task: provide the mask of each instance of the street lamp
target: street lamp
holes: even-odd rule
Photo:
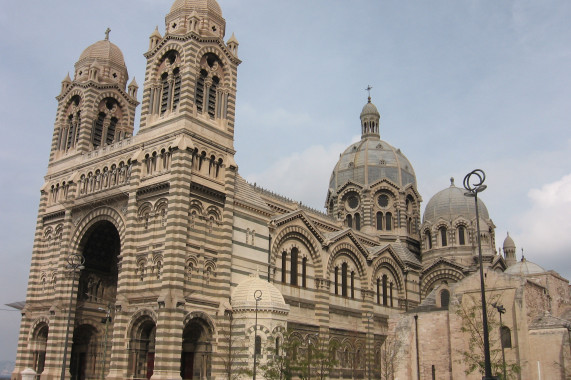
[[[367,343],[368,369],[368,380],[371,380],[372,376],[371,366],[371,362],[373,359],[371,353],[371,339],[370,326],[371,320],[373,320],[374,316],[373,312],[368,312],[367,315],[367,337],[368,335]]]
[[[67,259],[67,264],[65,267],[72,275],[72,280],[70,294],[68,311],[64,347],[63,360],[60,378],[61,380],[65,380],[65,372],[67,365],[67,357],[69,334],[69,328],[71,316],[71,310],[73,305],[73,301],[75,282],[76,273],[84,269],[85,258],[81,255],[75,254],[70,254]]]
[[[255,311],[255,323],[254,330],[255,328],[254,347],[254,361],[253,376],[253,380],[257,379],[256,378],[257,357],[258,341],[257,331],[258,311],[258,302],[261,300],[262,296],[262,291],[257,289],[254,293],[254,297],[256,302]]]
[[[495,307],[498,312],[500,316],[500,341],[502,350],[503,370],[503,380],[507,380],[506,373],[506,369],[505,352],[504,348],[503,331],[502,314],[506,313],[506,309],[502,306],[504,305],[499,305],[496,303],[492,303],[492,306]]]
[[[112,305],[108,304],[107,309],[101,308],[103,307],[98,307],[98,310],[107,312],[106,313],[106,317],[102,318],[102,323],[105,323],[105,330],[104,345],[102,365],[101,380],[104,380],[105,368],[105,364],[107,359],[107,355],[108,333],[108,326],[112,319],[110,315],[111,310],[111,306]]]
[[[483,268],[483,261],[481,245],[479,216],[478,201],[478,193],[483,191],[488,187],[483,184],[485,180],[485,174],[481,169],[476,169],[466,175],[463,182],[463,186],[468,191],[463,195],[470,197],[474,197],[475,203],[477,230],[477,239],[479,254],[479,264],[481,288],[482,317],[483,323],[484,355],[485,377],[484,375],[483,380],[493,380],[498,378],[493,376],[492,377],[490,354],[489,338],[485,292],[485,288]]]

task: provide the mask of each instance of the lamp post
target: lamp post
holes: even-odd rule
[[[502,316],[506,311],[506,309],[502,306],[504,305],[498,305],[497,303],[493,303],[492,306],[495,307],[499,314],[500,318],[500,341],[502,350],[503,372],[503,380],[507,380],[506,371],[506,367],[505,354],[503,336],[503,331],[502,326],[503,328]]]
[[[105,323],[105,332],[104,341],[103,356],[102,365],[101,380],[104,380],[105,376],[105,364],[107,359],[107,355],[108,333],[108,326],[110,321],[111,323],[111,318],[110,314],[111,310],[111,306],[112,305],[108,304],[107,309],[105,309],[101,307],[98,308],[98,310],[107,312],[106,313],[106,317],[102,318],[102,323]]]
[[[481,245],[479,216],[478,201],[478,193],[483,191],[488,187],[483,184],[485,180],[485,174],[481,169],[476,169],[466,175],[463,182],[463,186],[468,191],[463,194],[469,197],[474,197],[475,203],[477,234],[477,238],[479,257],[479,262],[481,294],[483,330],[484,350],[484,363],[485,375],[482,380],[493,380],[498,378],[493,376],[492,377],[490,354],[489,338],[485,292],[485,288],[483,268],[483,261]]]
[[[368,337],[367,342],[367,351],[368,361],[367,359],[368,367],[368,380],[371,380],[372,377],[371,362],[373,359],[371,353],[371,339],[370,326],[371,320],[373,320],[374,316],[373,312],[368,312],[367,315],[367,333]]]
[[[64,345],[64,349],[60,379],[61,380],[65,380],[65,373],[67,365],[67,357],[69,334],[69,329],[71,314],[71,310],[73,305],[73,301],[75,282],[76,273],[84,269],[85,258],[81,255],[75,254],[70,254],[67,259],[67,264],[65,268],[72,273],[72,280],[69,301],[68,313],[67,318],[66,331]]]
[[[257,332],[258,310],[258,302],[261,300],[262,296],[262,291],[257,289],[254,293],[254,297],[256,302],[255,311],[255,324],[254,328],[255,332],[254,347],[254,357],[253,376],[253,380],[257,379],[256,378],[257,362],[257,355],[258,343],[257,345],[258,339]]]

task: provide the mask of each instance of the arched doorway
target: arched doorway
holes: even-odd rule
[[[72,375],[72,380],[83,380],[87,377],[101,378],[104,371],[108,371],[111,351],[111,342],[113,334],[113,314],[116,297],[118,278],[118,259],[120,252],[120,237],[115,225],[109,221],[102,220],[95,223],[88,228],[80,241],[79,250],[85,259],[84,268],[81,272],[77,292],[77,299],[75,317],[75,326],[79,326],[74,333],[71,354],[70,371]],[[110,312],[111,319],[106,319],[107,312]]]
[[[84,380],[88,378],[92,378],[96,376],[98,357],[97,331],[93,326],[87,325],[81,325],[74,330],[72,351],[70,365],[71,380]]]
[[[149,379],[153,374],[154,369],[155,345],[156,325],[152,318],[148,316],[144,316],[137,320],[133,326],[129,343],[129,366],[128,377],[135,379]]]
[[[207,324],[202,320],[198,318],[194,318],[187,323],[183,331],[183,337],[181,359],[181,376],[183,380],[198,379],[203,379],[210,378],[211,374],[211,352],[212,354],[211,338],[212,334]]]
[[[44,368],[47,342],[49,330],[48,323],[42,322],[35,328],[32,339],[31,346],[31,350],[33,353],[33,368],[38,375],[42,373]]]

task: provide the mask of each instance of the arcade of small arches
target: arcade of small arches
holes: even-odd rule
[[[466,223],[459,223],[451,228],[444,224],[439,224],[433,227],[428,227],[423,230],[423,241],[424,249],[429,250],[435,247],[446,247],[452,245],[466,246],[469,241],[469,236]]]

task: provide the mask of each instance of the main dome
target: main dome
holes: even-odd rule
[[[441,218],[447,220],[452,220],[460,216],[470,220],[476,217],[474,198],[465,196],[465,190],[455,186],[453,178],[451,181],[451,186],[439,192],[431,198],[427,204],[423,217],[423,223],[429,221],[434,222]],[[478,198],[479,215],[481,219],[488,220],[489,216],[488,211],[484,203]]]
[[[335,191],[349,181],[366,186],[371,185],[383,179],[387,179],[401,187],[411,184],[416,185],[416,179],[413,167],[403,153],[386,142],[380,139],[379,130],[380,113],[369,97],[368,101],[363,108],[360,115],[362,132],[362,137],[360,141],[349,146],[340,156],[331,176],[329,188]]]
[[[382,179],[387,179],[399,186],[403,187],[409,184],[416,184],[416,177],[412,166],[409,161],[400,150],[395,148],[386,142],[374,137],[369,137],[349,146],[341,155],[332,173],[329,187],[335,190],[350,181],[366,186],[373,184]]]

